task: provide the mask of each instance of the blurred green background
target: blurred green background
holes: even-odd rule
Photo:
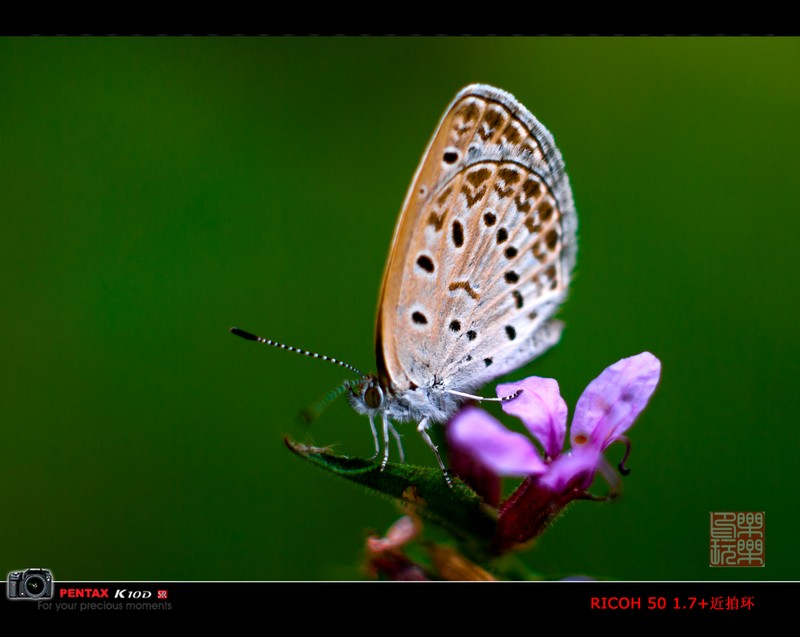
[[[557,378],[571,408],[588,382],[617,359],[649,349],[664,361],[661,387],[631,433],[633,452],[622,498],[609,504],[576,503],[523,559],[550,578],[579,573],[629,580],[796,579],[800,570],[798,494],[798,240],[800,233],[800,39],[408,38],[30,39],[0,38],[0,410],[4,485],[0,492],[0,572],[42,565],[58,579],[306,580],[363,578],[359,567],[366,532],[384,531],[399,514],[392,504],[294,457],[281,442],[285,433],[306,440],[295,415],[346,377],[334,367],[241,341],[226,331],[232,324],[374,369],[373,322],[379,283],[395,220],[417,162],[448,102],[468,82],[487,82],[512,92],[555,134],[572,182],[580,221],[577,275],[561,315],[568,325],[560,346],[512,377],[534,374]],[[766,511],[766,568],[712,569],[708,567],[709,511]],[[341,400],[312,426],[313,440],[354,456],[372,453],[368,424]],[[432,465],[432,457],[409,424],[403,428],[411,462]]]

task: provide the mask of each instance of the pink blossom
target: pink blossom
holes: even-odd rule
[[[586,492],[599,471],[615,491],[620,478],[602,454],[614,442],[630,443],[625,434],[648,403],[659,381],[661,368],[660,360],[648,352],[621,360],[607,368],[587,386],[577,403],[570,431],[570,450],[564,451],[568,411],[555,380],[535,377],[499,385],[497,389],[498,396],[508,396],[521,388],[520,396],[501,405],[505,412],[519,417],[540,448],[527,436],[507,429],[491,415],[476,407],[466,407],[451,420],[447,428],[448,443],[457,455],[471,458],[474,464],[498,476],[526,478],[518,490],[499,507],[499,547],[504,548],[535,536],[570,500],[589,497]],[[620,471],[627,473],[621,463]]]

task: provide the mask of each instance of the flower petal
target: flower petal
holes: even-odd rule
[[[465,450],[454,444],[448,444],[448,465],[452,473],[460,478],[488,504],[493,507],[497,507],[500,502],[502,493],[502,477]]]
[[[547,472],[538,478],[540,484],[555,492],[562,492],[568,487],[576,487],[582,490],[588,489],[592,483],[596,472],[603,459],[600,449],[589,445],[585,445],[573,450],[569,453],[562,455],[549,465]]]
[[[368,552],[378,554],[393,550],[398,550],[416,538],[421,533],[422,525],[420,521],[408,515],[404,515],[394,522],[387,532],[385,537],[373,536],[369,536],[366,541]]]
[[[483,410],[473,407],[465,407],[448,423],[446,431],[448,444],[474,457],[497,474],[504,476],[525,476],[544,472],[546,467],[534,445],[525,435],[507,430],[500,422]]]
[[[497,385],[497,397],[512,395],[517,389],[523,389],[522,393],[515,399],[502,403],[502,408],[506,413],[519,417],[531,433],[541,444],[549,457],[554,458],[559,455],[563,447],[566,430],[568,408],[560,393],[557,381],[549,378],[530,377],[520,381]]]
[[[621,360],[606,369],[588,385],[577,403],[571,430],[571,441],[573,449],[577,448],[588,443],[602,451],[621,436],[631,425],[645,407],[655,389],[660,377],[661,363],[655,356],[648,352],[644,352],[638,355]]]

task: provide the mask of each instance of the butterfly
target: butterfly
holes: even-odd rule
[[[389,434],[394,437],[404,461],[400,437],[392,422],[414,421],[450,484],[447,469],[428,431],[432,424],[446,422],[468,400],[509,400],[517,395],[491,399],[473,395],[481,386],[528,363],[558,342],[564,325],[553,317],[565,299],[576,256],[577,217],[563,160],[550,132],[511,94],[488,85],[476,84],[463,88],[447,108],[425,152],[408,191],[397,222],[380,289],[375,338],[377,373],[366,375],[347,363],[231,328],[238,336],[333,362],[358,374],[359,380],[344,384],[352,408],[368,417],[378,457],[381,445],[374,419],[381,418],[384,468],[389,460]]]

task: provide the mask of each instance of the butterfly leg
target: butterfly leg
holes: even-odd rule
[[[384,445],[384,456],[381,465],[381,470],[383,470],[388,462],[389,456],[389,432],[392,427],[386,415],[382,414]]]
[[[394,426],[389,422],[389,428],[396,441],[397,446],[399,451],[400,461],[401,464],[405,462],[404,451],[400,434],[398,432]]]
[[[426,416],[420,422],[417,429],[423,439],[433,452],[439,464],[448,485],[452,488],[452,482],[450,476],[449,471],[445,466],[439,453],[438,448],[433,442],[428,433],[429,420]]]
[[[379,440],[372,413],[368,414],[368,418],[375,445],[375,452],[371,458],[372,461],[377,458],[380,452],[380,447]]]

